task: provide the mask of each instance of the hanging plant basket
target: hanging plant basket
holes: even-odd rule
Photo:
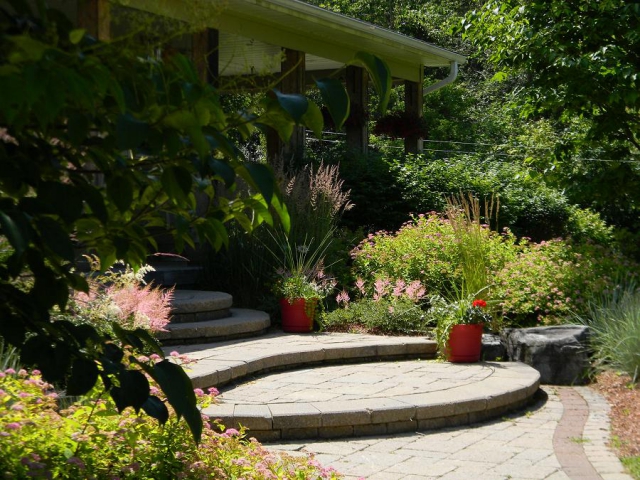
[[[413,136],[424,138],[427,136],[427,126],[424,118],[417,115],[405,112],[394,112],[378,119],[372,132],[376,135],[390,137],[394,139],[403,138],[407,138]]]

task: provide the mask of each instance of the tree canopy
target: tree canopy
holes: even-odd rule
[[[322,115],[318,106],[302,95],[288,95],[275,90],[267,93],[256,111],[232,112],[222,109],[216,89],[201,81],[191,62],[179,53],[163,61],[140,49],[133,35],[110,42],[99,42],[75,26],[58,11],[46,9],[40,1],[33,12],[28,1],[13,0],[11,9],[0,8],[0,241],[8,242],[12,250],[0,261],[0,336],[20,349],[22,363],[40,369],[45,379],[65,388],[70,396],[88,392],[100,378],[120,410],[130,406],[165,422],[168,415],[166,405],[151,393],[143,370],[158,383],[178,416],[186,419],[197,441],[203,426],[189,379],[180,367],[164,359],[153,366],[140,364],[129,349],[162,355],[158,343],[144,330],[129,331],[114,327],[114,337],[102,335],[93,327],[50,318],[53,310],[65,310],[71,289],[87,292],[87,281],[76,271],[76,259],[81,252],[97,254],[103,271],[119,259],[137,268],[156,247],[154,233],[157,226],[169,230],[178,249],[205,241],[218,248],[228,242],[226,223],[236,221],[245,231],[280,220],[287,229],[289,220],[269,166],[246,161],[233,138],[244,138],[257,129],[275,129],[285,141],[297,123],[321,133]],[[337,126],[342,124],[348,113],[348,97],[337,80],[323,79],[316,81]],[[373,56],[362,52],[353,60],[370,71],[383,99],[387,98],[391,81],[386,66]],[[206,199],[204,210],[196,211],[196,196]],[[248,185],[248,190],[238,188],[238,178]]]

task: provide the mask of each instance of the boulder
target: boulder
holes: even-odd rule
[[[523,362],[538,370],[541,376],[541,383],[555,385],[572,385],[583,384],[588,381],[589,359],[589,332],[588,327],[579,325],[564,325],[560,326],[540,327],[517,329],[505,329],[501,335],[509,360]]]
[[[482,342],[481,359],[485,361],[495,361],[506,360],[506,350],[501,340],[500,336],[492,334],[482,334]]]

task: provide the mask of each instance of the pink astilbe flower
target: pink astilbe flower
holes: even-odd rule
[[[419,280],[412,281],[406,288],[405,294],[409,299],[415,302],[423,298],[426,293],[426,290]]]
[[[373,301],[378,301],[384,297],[390,284],[389,280],[385,278],[384,279],[380,278],[375,281],[374,286],[375,291],[373,297]]]
[[[350,300],[350,298],[348,294],[345,290],[342,290],[336,297],[336,302],[339,304],[344,304],[345,308],[347,306]]]
[[[395,297],[400,297],[403,295],[406,285],[406,283],[401,279],[397,279],[395,284],[394,287],[392,294]]]
[[[149,284],[145,286],[134,286],[118,287],[114,286],[107,288],[106,293],[117,306],[120,310],[120,316],[123,320],[133,318],[133,328],[141,327],[154,331],[163,331],[170,318],[171,308],[170,302],[173,295],[173,288],[165,291]]]
[[[358,289],[361,294],[364,295],[365,295],[365,283],[363,279],[359,277],[358,277],[355,283],[355,285]]]

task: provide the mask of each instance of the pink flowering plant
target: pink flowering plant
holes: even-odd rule
[[[0,372],[0,455],[3,475],[12,478],[113,478],[158,479],[241,478],[252,480],[313,478],[323,480],[340,479],[340,475],[331,468],[324,468],[310,456],[294,457],[269,451],[254,439],[249,439],[244,429],[226,428],[216,421],[203,414],[204,428],[200,443],[194,443],[186,423],[178,420],[171,409],[170,417],[164,425],[148,416],[142,415],[129,406],[119,415],[112,399],[104,393],[104,387],[99,384],[86,396],[68,408],[60,408],[60,400],[53,386],[43,381],[38,371],[8,369]],[[201,409],[216,403],[217,390],[212,388],[207,390],[195,389],[194,393]],[[152,384],[161,401],[165,401],[160,391]],[[138,361],[157,361],[150,358]]]
[[[407,282],[401,279],[392,280],[382,276],[372,283],[372,288],[368,289],[366,283],[362,278],[358,278],[352,291],[353,299],[347,290],[342,290],[335,298],[339,308],[322,316],[320,323],[323,329],[337,331],[367,331],[377,333],[403,333],[408,334],[425,333],[427,327],[422,306],[427,292],[419,280]]]
[[[154,269],[150,266],[146,265],[135,271],[130,267],[121,263],[119,268],[100,273],[100,261],[95,257],[85,256],[91,268],[91,273],[88,278],[88,282],[90,289],[88,294],[76,291],[70,300],[69,313],[65,314],[65,318],[75,323],[89,323],[105,332],[109,332],[114,322],[124,328],[131,329],[141,328],[151,332],[163,331],[171,316],[171,301],[174,289],[164,289],[145,283],[144,276]]]

